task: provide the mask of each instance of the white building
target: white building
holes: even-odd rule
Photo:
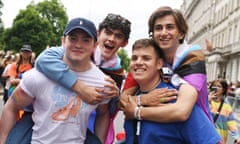
[[[219,76],[229,81],[236,82],[236,80],[240,80],[240,0],[184,0],[181,8],[187,21],[189,26],[189,31],[187,37],[188,43],[199,44],[205,50],[206,58],[206,65],[207,71],[208,81],[211,81],[215,79]],[[213,51],[209,53],[206,49],[205,39],[207,39],[212,43],[213,47]]]

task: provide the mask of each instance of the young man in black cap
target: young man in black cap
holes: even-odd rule
[[[5,106],[2,115],[0,122],[1,131],[0,134],[0,138],[1,144],[5,143],[6,138],[9,132],[16,122],[16,111],[21,108],[29,104],[33,103],[34,110],[33,119],[34,123],[33,132],[31,139],[31,143],[63,143],[80,144],[84,143],[89,115],[96,107],[97,109],[99,122],[103,124],[96,127],[96,129],[102,133],[97,133],[101,141],[104,142],[107,133],[108,123],[104,125],[109,117],[105,115],[108,114],[108,100],[103,100],[104,94],[103,92],[107,85],[105,79],[106,75],[97,68],[91,61],[91,56],[97,45],[97,32],[93,23],[87,19],[81,18],[75,18],[69,22],[64,32],[64,36],[62,38],[62,46],[64,49],[64,53],[63,60],[71,71],[78,76],[79,79],[86,85],[90,87],[97,87],[101,95],[101,103],[93,105],[87,104],[81,97],[71,90],[64,87],[50,80],[34,68],[24,74],[24,77]]]

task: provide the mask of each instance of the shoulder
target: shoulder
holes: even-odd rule
[[[96,75],[104,77],[106,77],[106,74],[99,68],[94,64],[92,62],[92,66],[90,70],[91,73],[96,73]]]
[[[42,79],[46,79],[45,75],[44,75],[35,68],[33,68],[27,71],[23,74],[23,79],[21,80],[26,81],[33,82],[34,81],[38,81]]]
[[[203,52],[200,46],[196,45],[192,45],[187,49],[185,51],[185,55],[182,59],[178,66],[176,67],[175,72],[179,74],[181,76],[185,76],[190,74],[197,73],[206,74],[205,59],[204,53]]]
[[[10,65],[11,70],[12,69],[16,69],[17,65],[17,63],[13,63],[11,64]]]
[[[184,64],[188,64],[194,62],[200,61],[204,61],[205,59],[204,53],[203,52],[200,46],[198,45],[191,45],[189,49],[187,50],[186,51],[186,55],[181,65]]]
[[[93,64],[92,63],[92,67],[88,70],[84,72],[80,72],[76,73],[78,75],[78,79],[79,79],[85,83],[86,84],[91,86],[102,87],[103,87],[106,82],[105,81],[105,77],[107,77],[107,75],[106,75],[97,67]]]

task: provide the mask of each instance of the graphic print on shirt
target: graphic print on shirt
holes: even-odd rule
[[[77,118],[77,114],[79,113],[81,105],[82,105],[82,101],[80,97],[81,96],[76,96],[76,93],[72,92],[72,93],[68,90],[64,88],[60,87],[57,85],[54,89],[52,93],[52,100],[54,101],[55,107],[59,108],[51,115],[51,118],[56,121],[68,121],[68,119],[72,118],[76,119]],[[72,120],[71,122],[73,122]]]

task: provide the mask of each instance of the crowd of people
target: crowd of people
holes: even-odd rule
[[[162,143],[197,144],[226,144],[229,129],[236,143],[240,144],[240,138],[236,122],[234,118],[232,109],[225,98],[228,92],[228,85],[223,79],[218,79],[211,83],[208,90],[204,53],[199,45],[186,44],[185,37],[188,31],[188,26],[181,12],[168,6],[158,7],[150,16],[148,22],[149,38],[143,38],[136,40],[132,47],[130,69],[123,85],[124,71],[121,65],[121,61],[116,52],[127,45],[131,30],[131,21],[118,14],[109,13],[99,25],[98,30],[92,21],[82,17],[71,19],[65,28],[61,41],[61,46],[47,49],[40,54],[36,60],[32,61],[32,50],[30,45],[23,45],[20,49],[19,59],[15,62],[6,62],[2,77],[8,80],[9,84],[5,83],[6,95],[4,99],[5,104],[0,120],[0,144],[56,143],[87,144],[114,144],[114,120],[119,111],[123,111],[125,116],[124,124],[125,136],[124,144],[158,144]],[[23,115],[19,116],[19,110],[23,110]],[[5,58],[12,61],[12,56]]]

